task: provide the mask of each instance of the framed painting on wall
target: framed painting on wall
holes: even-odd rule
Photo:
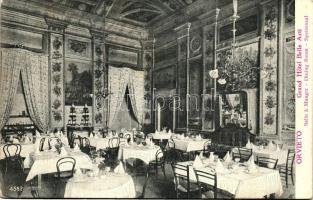
[[[70,105],[74,104],[75,105],[82,106],[86,104],[89,106],[93,105],[92,104],[92,99],[89,94],[92,94],[92,65],[90,61],[85,61],[87,62],[82,61],[78,62],[76,60],[68,59],[66,61],[65,70],[64,75],[65,73],[65,105]]]

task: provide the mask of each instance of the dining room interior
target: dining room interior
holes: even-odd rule
[[[295,0],[88,0],[0,0],[0,169],[0,197],[11,198],[208,198],[234,199],[251,198],[269,198],[290,199],[295,198],[294,176],[295,146]]]

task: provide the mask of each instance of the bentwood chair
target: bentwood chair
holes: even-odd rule
[[[18,167],[23,170],[24,170],[23,160],[21,156],[20,155],[22,148],[20,144],[5,144],[3,147],[3,151],[5,155],[5,173],[6,175],[9,165],[11,170],[15,168]]]
[[[49,137],[48,140],[49,149],[51,149],[53,145],[58,144],[56,143],[61,143],[61,140],[57,137]]]
[[[158,175],[158,168],[160,167],[162,170],[164,177],[165,178],[166,178],[165,169],[165,157],[164,153],[162,149],[160,149],[156,152],[155,159],[149,163],[149,169],[154,168],[155,170],[156,175]]]
[[[276,169],[278,161],[278,159],[275,159],[267,157],[259,157],[259,155],[257,158],[257,162],[258,166],[263,167],[265,167],[271,169]]]
[[[44,150],[44,146],[46,139],[45,137],[44,137],[40,139],[39,147],[39,151],[43,151]]]
[[[90,142],[88,138],[86,137],[81,137],[80,140],[80,147],[81,151],[89,155],[90,155],[92,148],[90,145]]]
[[[288,187],[288,180],[289,176],[291,176],[291,180],[293,185],[294,185],[294,167],[295,151],[290,149],[288,151],[286,163],[285,165],[279,166],[279,170],[281,177],[281,178],[285,179],[286,187]]]
[[[61,189],[64,189],[66,184],[67,180],[73,177],[74,173],[75,166],[76,164],[76,160],[72,157],[63,157],[58,160],[56,164],[57,172],[54,176],[56,180],[55,185],[55,195],[58,194],[60,194]],[[62,196],[61,194],[60,196]]]
[[[212,198],[216,199],[217,197],[217,177],[215,172],[212,168],[212,171],[208,171],[194,170],[196,175],[198,187],[199,187],[200,197],[203,197],[212,199]],[[209,192],[213,192],[213,194],[211,193]]]
[[[119,148],[120,142],[120,138],[110,138],[108,142],[108,147],[109,147],[107,151],[109,158],[110,161],[113,162],[115,161],[118,155]]]
[[[188,165],[184,165],[171,163],[174,176],[174,182],[176,194],[176,198],[179,198],[179,192],[185,193],[187,194],[187,198],[189,198],[191,192],[194,192],[199,191],[199,188],[196,182],[190,182],[190,166]]]
[[[244,148],[238,148],[240,158],[240,162],[245,162],[249,160],[252,154],[252,149]]]

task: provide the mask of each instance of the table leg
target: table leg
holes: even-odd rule
[[[42,179],[42,175],[40,173],[38,176],[38,189],[41,189]]]

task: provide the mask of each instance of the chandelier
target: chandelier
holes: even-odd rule
[[[239,18],[237,11],[238,4],[237,0],[233,0],[233,14],[231,18],[232,22],[232,34],[233,36],[231,44],[231,54],[228,60],[229,61],[225,63],[225,68],[219,71],[217,68],[217,64],[216,59],[217,61],[216,48],[216,41],[217,35],[216,37],[217,31],[217,21],[219,10],[220,9],[216,9],[216,20],[215,25],[216,23],[215,30],[215,43],[214,64],[214,69],[209,71],[209,76],[214,79],[217,79],[217,82],[221,85],[223,85],[227,83],[227,78],[229,82],[233,79],[237,79],[237,74],[238,72],[236,66],[235,60],[236,58],[235,53],[237,45],[236,40],[236,22]]]

